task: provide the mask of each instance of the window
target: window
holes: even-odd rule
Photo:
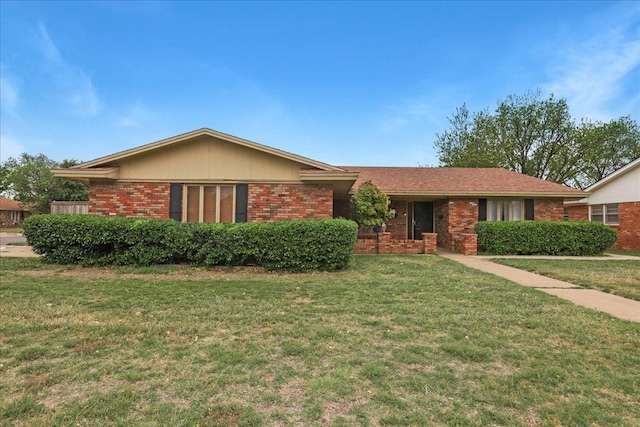
[[[523,200],[512,200],[490,199],[487,202],[487,221],[515,221],[523,219]]]
[[[21,216],[19,211],[10,211],[10,219],[13,225],[16,225],[20,223],[20,216]]]
[[[219,222],[230,223],[234,222],[235,202],[235,186],[231,185],[193,185],[187,184],[183,193],[183,199],[182,220],[188,222]]]
[[[618,204],[606,204],[604,205],[594,205],[590,206],[590,220],[594,222],[599,222],[605,224],[619,224],[619,213]]]

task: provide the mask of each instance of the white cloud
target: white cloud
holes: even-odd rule
[[[607,23],[607,27],[592,27],[588,33],[594,35],[571,45],[559,48],[561,58],[556,60],[561,63],[553,67],[550,72],[552,80],[541,86],[544,90],[567,99],[572,111],[572,116],[577,119],[584,118],[595,120],[607,120],[622,115],[626,115],[639,108],[640,87],[633,76],[640,64],[640,42],[637,31],[640,13],[628,15],[628,9],[624,15],[608,17],[602,20]]]
[[[99,112],[101,108],[101,104],[91,78],[81,69],[65,60],[62,54],[50,36],[45,26],[41,23],[38,27],[37,43],[44,57],[47,71],[54,76],[54,80],[57,86],[57,89],[62,91],[62,98],[67,105],[71,108],[73,113],[82,116],[96,116]]]

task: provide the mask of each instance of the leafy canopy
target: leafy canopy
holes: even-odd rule
[[[376,226],[386,222],[395,216],[395,210],[389,209],[390,201],[387,195],[376,187],[371,181],[367,181],[359,186],[351,198],[351,202],[353,210],[354,219],[360,226]]]
[[[436,136],[435,146],[441,165],[449,167],[500,167],[562,184],[585,188],[640,156],[640,133],[637,123],[628,117],[622,117],[609,123],[595,122],[584,119],[577,125],[571,117],[566,99],[555,99],[553,94],[544,100],[538,90],[521,96],[511,95],[499,102],[493,114],[487,109],[471,114],[465,105],[457,109],[454,115],[449,118],[450,128]]]
[[[50,211],[51,201],[88,201],[89,189],[85,183],[64,178],[55,177],[50,169],[71,167],[79,163],[76,159],[66,159],[59,163],[42,154],[32,155],[23,152],[17,159],[12,157],[0,164],[0,192],[25,204],[36,206],[39,212],[46,213]]]

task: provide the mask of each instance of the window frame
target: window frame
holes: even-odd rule
[[[204,201],[205,187],[215,187],[216,200],[215,203],[215,221],[206,223],[221,223],[220,219],[222,215],[221,208],[221,187],[231,187],[232,191],[232,202],[230,215],[231,217],[231,222],[226,223],[236,223],[236,204],[237,200],[236,193],[236,184],[206,183],[207,184],[196,183],[184,183],[182,189],[182,211],[181,216],[182,222],[187,222],[188,214],[188,205],[189,187],[199,187],[198,214],[198,221],[189,221],[196,223],[204,223]]]
[[[619,225],[620,221],[619,212],[619,203],[608,203],[604,204],[589,205],[589,221],[601,223],[607,225]],[[609,220],[609,216],[614,217],[615,215],[615,220]],[[594,209],[597,210],[594,216]]]
[[[493,221],[497,222],[506,221],[523,221],[525,214],[525,199],[501,198],[488,198],[486,204],[486,209],[487,213],[486,217],[486,221]],[[520,205],[518,210],[519,216],[518,220],[513,218],[514,211],[516,211],[515,206],[516,204]],[[504,209],[506,205],[507,209],[507,216],[505,217]]]

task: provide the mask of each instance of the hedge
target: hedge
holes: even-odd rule
[[[617,233],[609,227],[599,223],[582,221],[517,221],[493,222],[484,221],[476,223],[475,230],[478,235],[478,250],[492,254],[509,255],[559,255],[576,256],[595,255],[600,254],[613,245],[617,238]]]
[[[62,264],[99,265],[145,265],[175,263],[188,263],[205,266],[255,264],[273,270],[305,271],[310,270],[334,270],[346,267],[352,257],[357,235],[357,223],[342,219],[300,220],[265,223],[213,224],[189,224],[168,220],[137,219],[79,215],[52,214],[28,217],[24,223],[24,234],[29,245],[48,262]]]

